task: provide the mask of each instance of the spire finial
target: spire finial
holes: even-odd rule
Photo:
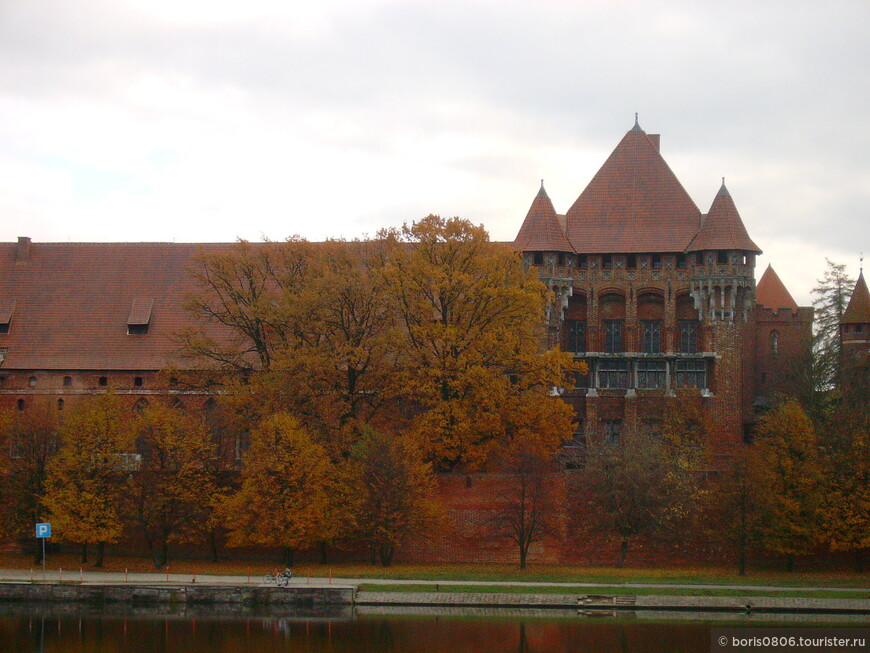
[[[860,252],[859,261],[859,273],[862,274],[863,272],[863,251]]]
[[[541,182],[541,189],[545,188],[544,187],[544,180],[542,177]]]
[[[725,186],[725,178],[723,175],[722,180],[722,186]]]

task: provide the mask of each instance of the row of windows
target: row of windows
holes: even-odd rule
[[[662,354],[662,320],[642,320],[641,325],[641,353]],[[585,353],[587,349],[587,325],[585,320],[567,320],[566,325],[566,350],[575,353]],[[624,326],[624,320],[603,320],[604,334],[604,353],[625,353],[623,336]],[[691,354],[698,353],[698,339],[699,323],[695,320],[681,320],[679,324],[679,333],[678,352]]]
[[[140,376],[133,376],[133,387],[139,388],[144,386],[144,377]],[[108,387],[108,376],[100,376],[96,379],[98,387]],[[73,376],[64,376],[62,383],[64,387],[71,387],[73,384]],[[38,376],[30,376],[28,380],[28,386],[32,388],[37,386],[38,382]],[[6,384],[7,376],[0,376],[0,387],[2,387]]]
[[[579,269],[586,269],[600,265],[601,269],[658,269],[662,268],[664,257],[660,254],[639,255],[635,254],[616,255],[604,254],[599,256],[587,255],[576,255],[560,252],[557,256],[557,265],[575,267]],[[703,253],[687,254],[675,254],[675,261],[676,267],[682,269],[692,266],[709,264],[726,265],[730,263],[746,265],[749,259],[746,254],[739,252],[730,252],[734,255],[729,258],[729,250],[716,250]],[[544,264],[544,252],[533,252],[533,265],[540,266]]]
[[[144,398],[139,398],[133,406],[133,411],[140,412],[149,406],[148,400]],[[170,405],[174,408],[181,410],[185,408],[184,402],[179,397],[174,397]],[[17,411],[23,411],[26,409],[26,400],[20,397],[17,401]],[[210,398],[203,405],[203,410],[210,410],[214,408],[215,404],[214,400]],[[57,398],[56,406],[58,411],[63,411],[65,407],[65,400],[62,398]]]
[[[619,441],[622,435],[623,429],[623,419],[604,418],[600,420],[600,426],[599,431],[606,442],[615,443]],[[641,433],[647,436],[658,438],[662,436],[662,419],[649,418],[642,420],[640,425]],[[578,420],[575,425],[576,426],[573,438],[566,446],[582,446],[585,442],[583,420]],[[690,420],[686,427],[690,430],[695,430],[701,427],[695,420]]]
[[[591,361],[591,369],[588,375],[577,375],[577,387],[589,387],[601,389],[653,389],[686,388],[707,389],[707,362],[703,360],[681,360],[669,361],[657,359],[642,359],[633,361],[622,359],[600,359]]]

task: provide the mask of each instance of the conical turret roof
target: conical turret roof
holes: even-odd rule
[[[870,293],[863,275],[863,271],[861,271],[852,294],[848,305],[841,319],[841,324],[866,324],[870,323]]]
[[[769,264],[756,286],[756,302],[766,308],[777,310],[784,308],[790,309],[793,313],[798,310],[798,305],[777,274]]]
[[[514,242],[515,249],[522,251],[546,251],[574,253],[574,249],[569,242],[559,222],[559,218],[549,197],[546,192],[542,180],[540,189],[533,201],[525,219]]]
[[[712,250],[740,250],[761,253],[760,249],[750,238],[723,179],[723,182],[697,235],[689,248],[689,251]]]
[[[634,127],[626,134],[567,213],[567,238],[578,251],[597,253],[684,252],[700,228],[700,211],[659,153],[657,136],[648,136],[636,122]]]

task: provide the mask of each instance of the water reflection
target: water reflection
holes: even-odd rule
[[[67,653],[83,651],[139,651],[232,652],[255,653],[263,651],[354,653],[373,652],[398,653],[435,652],[454,653],[618,651],[709,651],[711,621],[662,621],[619,615],[608,618],[583,616],[573,611],[491,611],[488,615],[468,615],[456,610],[397,614],[383,611],[355,612],[348,608],[342,615],[271,613],[267,611],[224,613],[203,610],[145,614],[130,609],[104,613],[98,608],[81,609],[21,605],[12,607],[4,606],[0,615],[0,638],[4,651],[51,651]],[[730,622],[742,623],[732,615]]]

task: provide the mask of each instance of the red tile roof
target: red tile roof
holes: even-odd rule
[[[766,308],[777,310],[784,308],[790,309],[793,313],[798,310],[798,305],[772,267],[769,264],[756,286],[756,302]]]
[[[559,218],[550,199],[545,190],[542,179],[541,187],[532,204],[514,242],[514,247],[520,251],[549,251],[574,253],[574,249],[568,241],[560,223]]]
[[[841,324],[866,324],[870,323],[870,295],[862,270],[857,281],[848,305],[841,319]]]
[[[723,179],[723,183],[714,200],[706,217],[703,221],[699,232],[690,246],[689,251],[712,250],[741,250],[761,253],[760,249],[750,238]]]
[[[576,251],[593,253],[684,252],[700,228],[701,213],[660,154],[653,139],[636,125],[624,137],[567,213],[567,238]]]
[[[26,261],[16,262],[17,244],[3,242],[0,246],[0,306],[15,305],[8,334],[0,334],[0,348],[8,349],[2,369],[85,370],[158,370],[171,360],[177,348],[173,338],[180,328],[192,322],[184,308],[185,296],[195,288],[186,268],[192,257],[201,251],[215,251],[233,246],[158,243],[30,244]],[[152,300],[148,333],[128,336],[127,327],[129,319],[144,319],[144,311]],[[221,337],[219,331],[210,331],[211,335]]]

